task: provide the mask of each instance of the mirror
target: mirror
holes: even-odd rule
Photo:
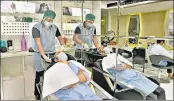
[[[167,15],[165,27],[165,36],[168,37],[173,37],[174,36],[173,31],[173,11],[169,11]]]
[[[138,39],[140,31],[140,26],[139,15],[131,15],[129,24],[128,31],[129,37],[133,37],[131,38],[129,38],[129,44],[138,44]]]
[[[164,25],[165,35],[167,37],[171,37],[172,39],[174,35],[173,32],[173,13],[174,15],[173,10],[169,11],[168,11],[166,19],[165,27]],[[169,46],[173,47],[173,42],[174,44],[173,40],[169,40]]]

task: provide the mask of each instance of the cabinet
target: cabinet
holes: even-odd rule
[[[23,80],[24,82],[24,77],[20,75],[18,76],[12,77],[5,79],[4,77],[3,81],[2,85],[3,83],[2,87],[3,86],[2,90],[3,88],[3,99],[1,100],[16,100],[24,98],[24,84]]]
[[[28,97],[30,97],[34,95],[34,80],[35,76],[33,66],[33,57],[32,55],[28,55],[26,54],[25,56],[21,56],[1,58],[2,63],[1,66],[1,74],[2,72],[1,81],[1,99],[4,100],[17,100],[22,99]]]
[[[24,65],[25,63],[24,68],[24,79],[25,77],[24,82],[25,90],[24,94],[25,92],[25,97],[29,97],[33,95],[34,95],[34,84],[35,76],[35,72],[33,66],[34,68],[33,62],[34,64],[33,57],[34,56],[28,56],[26,58],[25,56],[25,61]]]

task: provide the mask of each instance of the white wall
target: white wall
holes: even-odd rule
[[[36,1],[32,0],[27,2],[38,3],[45,3],[51,6],[51,9],[55,11],[57,16],[56,15],[55,22],[55,23],[58,27],[60,31],[61,32],[62,32],[62,28],[61,24],[62,20],[62,6],[74,7],[78,7],[81,8],[82,6],[81,4],[77,4],[72,2],[64,1]],[[83,6],[84,8],[88,8],[91,9],[92,13],[96,16],[96,20],[95,23],[97,30],[97,35],[100,35],[101,33],[101,5],[102,5],[101,1],[85,1],[84,5]],[[19,35],[15,36],[2,36],[1,39],[6,41],[9,37],[11,37],[13,41],[13,45],[15,49],[16,50],[20,50],[20,40],[21,36]],[[31,47],[31,37],[32,39],[31,35],[27,35],[26,37],[25,35],[27,42],[27,46],[28,48]],[[36,16],[38,15],[34,15],[34,17],[38,17],[42,19],[42,15]],[[33,16],[32,14],[29,16]]]

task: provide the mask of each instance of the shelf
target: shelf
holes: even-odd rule
[[[37,17],[38,19],[39,16],[43,16],[43,14],[35,13],[25,14],[27,13],[7,13],[1,12],[1,16],[16,16],[29,17]]]
[[[62,22],[64,22],[65,20],[65,22],[73,20],[80,20],[81,22],[82,18],[83,17],[75,16],[62,16]]]
[[[23,56],[29,56],[33,55],[33,53],[26,51],[22,52],[15,52],[11,53],[7,52],[5,53],[1,53],[1,59],[4,58],[16,57]]]
[[[9,36],[12,35],[10,36],[17,35],[24,35],[22,34],[1,34],[1,36],[7,36],[5,35]],[[28,35],[33,35],[31,34],[25,34],[25,36]]]

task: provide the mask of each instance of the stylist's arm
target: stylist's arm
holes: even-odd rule
[[[64,43],[65,45],[64,40],[59,31],[58,29],[56,33],[57,38],[59,41],[61,45],[60,52],[64,51]],[[58,35],[58,33],[59,33],[59,34]]]

